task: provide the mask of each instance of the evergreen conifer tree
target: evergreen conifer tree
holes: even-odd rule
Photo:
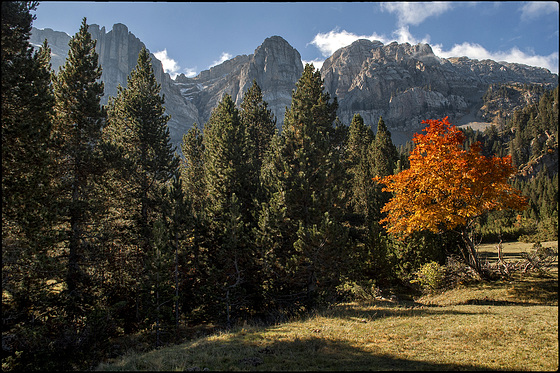
[[[252,265],[252,256],[249,251],[248,223],[250,219],[252,199],[249,173],[251,161],[246,160],[246,130],[240,118],[239,112],[229,95],[225,95],[218,105],[213,111],[209,120],[205,125],[203,138],[205,190],[207,194],[207,218],[210,235],[208,244],[210,249],[209,256],[210,268],[209,277],[216,287],[210,286],[210,291],[214,296],[216,306],[220,307],[229,322],[233,304],[243,295],[242,286],[249,284],[246,275]],[[225,308],[219,305],[225,303]]]
[[[128,221],[133,233],[129,240],[136,259],[133,266],[129,270],[137,273],[132,297],[136,297],[137,320],[141,321],[157,305],[150,295],[149,290],[152,286],[152,278],[148,271],[148,266],[155,265],[152,260],[159,260],[168,255],[160,250],[170,250],[170,245],[161,245],[154,247],[154,232],[158,233],[160,242],[168,233],[162,231],[162,226],[154,227],[154,223],[163,219],[163,207],[166,202],[166,185],[177,171],[179,162],[171,145],[167,123],[170,117],[165,114],[164,97],[160,96],[161,86],[156,80],[148,51],[143,47],[139,54],[136,68],[129,75],[126,88],[119,86],[117,97],[109,99],[107,112],[109,121],[104,129],[104,138],[120,150],[120,167],[118,173],[117,182],[120,189],[120,202],[122,218]],[[152,256],[159,249],[159,257]],[[139,292],[144,289],[142,297]]]
[[[12,335],[17,343],[8,343],[3,350],[2,370],[23,370],[36,369],[38,362],[35,356],[52,354],[52,348],[44,343],[45,334],[38,330],[54,329],[60,315],[60,298],[49,285],[63,282],[64,271],[52,249],[57,239],[54,228],[58,218],[58,210],[53,202],[52,173],[53,162],[49,139],[51,134],[54,99],[50,74],[50,49],[45,41],[39,51],[35,54],[29,41],[31,26],[34,16],[30,14],[37,6],[36,2],[9,1],[1,4],[1,79],[2,171],[2,305],[3,335]]]
[[[262,92],[255,80],[252,85],[244,94],[240,112],[241,121],[246,131],[247,162],[251,162],[250,183],[256,186],[259,182],[259,178],[261,166],[266,153],[270,147],[270,143],[274,134],[276,133],[276,122],[267,102],[263,100]]]
[[[100,101],[104,91],[103,83],[99,81],[101,74],[101,68],[98,63],[98,56],[95,50],[96,42],[88,31],[88,26],[84,17],[79,31],[69,42],[70,49],[65,65],[61,67],[54,80],[55,107],[56,113],[54,132],[57,149],[57,156],[62,204],[68,223],[68,268],[66,280],[70,302],[68,310],[70,316],[77,316],[77,312],[86,303],[92,303],[92,299],[86,300],[86,296],[90,296],[86,285],[90,280],[86,272],[88,252],[93,246],[92,235],[94,216],[98,213],[95,201],[94,188],[96,180],[103,171],[102,155],[100,146],[101,132],[105,117]]]
[[[206,197],[205,188],[204,165],[204,150],[203,135],[195,122],[194,125],[187,133],[183,135],[183,140],[181,144],[181,150],[183,157],[180,168],[182,183],[185,192],[189,197],[191,209],[193,214],[199,213],[204,210],[204,202]]]
[[[363,213],[365,217],[368,217],[372,198],[371,191],[374,185],[372,181],[372,168],[369,163],[368,150],[375,139],[374,133],[370,127],[365,126],[362,117],[357,113],[353,118],[349,128],[349,133],[347,143],[347,168],[350,175],[350,183],[351,195],[349,201],[352,207],[352,211],[356,213]]]
[[[374,175],[382,177],[392,175],[395,169],[396,163],[399,158],[398,152],[391,139],[391,134],[381,116],[380,117],[375,138],[375,143],[372,149],[373,154],[372,155],[373,159]]]
[[[267,256],[275,263],[268,263],[264,266],[275,266],[282,270],[273,281],[278,292],[301,299],[311,306],[314,302],[319,288],[328,289],[339,278],[337,270],[344,268],[343,257],[340,252],[344,247],[344,234],[339,222],[341,214],[341,184],[344,180],[342,165],[338,149],[340,137],[335,125],[337,101],[330,102],[330,95],[325,92],[320,72],[308,64],[296,85],[297,89],[293,92],[291,107],[286,111],[281,140],[275,142],[276,148],[264,170],[270,195],[269,203],[262,211],[259,226],[262,230],[266,219],[270,225],[266,230],[270,234],[277,233],[276,237],[264,237],[262,242],[272,243],[275,252]]]

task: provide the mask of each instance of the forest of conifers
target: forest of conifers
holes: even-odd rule
[[[56,72],[50,70],[50,51],[47,41],[36,54],[28,41],[36,3],[2,1],[2,367],[7,370],[52,369],[85,369],[109,352],[111,338],[143,331],[153,333],[153,347],[169,342],[179,326],[212,322],[226,327],[248,317],[270,322],[351,297],[357,288],[366,291],[401,288],[410,291],[412,274],[430,260],[444,264],[448,256],[458,254],[461,239],[455,229],[438,233],[421,230],[400,241],[379,222],[386,215],[381,209],[393,196],[371,179],[392,175],[408,168],[413,142],[397,149],[382,118],[372,129],[356,114],[351,123],[340,123],[336,116],[337,102],[325,91],[320,72],[308,64],[296,86],[280,132],[256,82],[245,94],[239,108],[226,94],[202,127],[195,125],[184,135],[180,150],[171,146],[164,105],[147,50],[143,49],[126,85],[104,107],[99,104],[104,91],[95,46],[84,18],[79,32],[71,40],[67,62]],[[527,106],[482,133],[466,129],[466,148],[480,140],[483,155],[511,156],[516,168],[542,156],[557,157],[558,88],[543,92],[539,103]],[[533,177],[515,177],[510,182],[528,198],[527,209],[490,212],[478,218],[475,232],[479,240],[553,240],[558,234],[558,170],[544,167]]]

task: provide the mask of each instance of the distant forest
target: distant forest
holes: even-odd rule
[[[165,104],[146,49],[142,50],[126,84],[105,106],[99,104],[104,91],[98,57],[84,17],[80,30],[72,37],[66,62],[57,73],[50,69],[50,51],[47,41],[36,53],[28,41],[36,2],[2,2],[2,370],[87,369],[114,352],[113,338],[149,331],[154,348],[173,341],[180,326],[212,323],[226,327],[249,318],[272,323],[365,293],[396,289],[411,293],[413,273],[432,260],[443,265],[449,256],[459,256],[461,238],[455,229],[436,233],[423,229],[400,241],[379,222],[388,214],[381,210],[393,196],[372,179],[394,175],[408,168],[413,142],[397,148],[382,117],[374,130],[356,114],[351,123],[341,123],[336,116],[338,102],[325,91],[320,72],[307,64],[296,86],[280,132],[256,81],[244,94],[240,108],[225,94],[204,126],[194,125],[183,137],[180,154],[170,143]],[[512,157],[513,165],[521,170],[533,167],[533,172],[520,172],[510,183],[528,198],[527,209],[488,212],[478,218],[474,233],[477,242],[521,239],[532,242],[558,239],[558,90],[543,91],[539,102],[514,112],[482,133],[465,129],[465,149],[480,140],[483,156]]]

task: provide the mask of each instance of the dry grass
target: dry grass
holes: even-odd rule
[[[275,371],[280,370],[516,370],[558,371],[558,275],[557,271],[544,275],[515,276],[511,280],[476,284],[421,298],[413,302],[394,302],[384,301],[339,304],[307,318],[267,327],[250,325],[192,340],[179,345],[160,349],[143,354],[130,354],[111,363],[101,364],[98,370],[161,370],[176,371],[201,369],[238,371],[243,370]]]

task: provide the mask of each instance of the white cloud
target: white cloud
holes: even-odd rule
[[[432,46],[432,50],[437,56],[445,58],[452,57],[458,57],[465,56],[472,59],[476,59],[480,60],[489,59],[496,61],[503,61],[513,63],[517,63],[546,68],[554,73],[558,73],[559,56],[557,51],[547,56],[542,56],[526,53],[515,47],[507,51],[490,52],[480,45],[475,43],[465,42],[461,44],[455,44],[450,50],[444,51],[441,45],[437,44]]]
[[[398,26],[413,25],[418,25],[431,16],[437,16],[451,9],[451,2],[389,2],[385,3],[380,3],[381,10],[397,14],[398,22]]]
[[[219,59],[214,61],[209,67],[210,68],[220,64],[232,58],[233,56],[230,54],[226,52],[222,52],[222,53]]]
[[[413,45],[420,43],[429,43],[430,39],[429,35],[426,35],[423,39],[419,40],[414,37],[410,32],[408,26],[403,26],[398,29],[394,31],[393,30],[392,36],[393,35],[395,40],[400,43],[406,43],[406,42]]]
[[[317,59],[313,60],[307,61],[302,60],[303,67],[304,66],[307,64],[312,64],[315,68],[316,69],[320,70],[325,60],[323,59]]]
[[[162,51],[159,51],[153,54],[155,57],[162,62],[163,68],[165,73],[169,73],[171,78],[174,79],[176,78],[178,74],[183,73],[190,78],[197,76],[196,68],[187,68],[181,69],[178,63],[174,60],[168,56],[166,48]]]
[[[337,50],[350,44],[359,39],[379,40],[384,43],[387,43],[387,38],[378,35],[374,33],[369,36],[353,34],[344,30],[340,31],[337,28],[327,33],[318,33],[310,43],[316,46],[321,52],[323,56],[328,57],[332,55]]]
[[[177,75],[180,69],[180,68],[176,61],[169,57],[165,48],[163,51],[159,51],[155,53],[154,54],[155,57],[162,62],[164,72],[169,73],[172,78],[174,79]]]
[[[540,2],[528,2],[520,8],[521,13],[521,20],[526,21],[533,20],[543,15],[559,12],[559,3],[555,1],[551,2],[545,1]]]
[[[395,41],[402,43],[407,42],[411,44],[425,43],[429,43],[430,39],[429,35],[427,35],[421,40],[416,39],[410,32],[408,26],[403,26],[392,32],[392,36],[390,37],[374,33],[371,35],[358,35],[348,32],[345,30],[339,31],[337,28],[327,33],[318,33],[309,44],[315,45],[321,52],[323,56],[328,57],[332,55],[337,50],[351,44],[358,39],[367,39],[372,41],[377,40],[385,44]]]
[[[196,76],[197,75],[196,68],[186,68],[182,70],[184,71],[182,72],[186,75],[184,76],[191,78]]]

